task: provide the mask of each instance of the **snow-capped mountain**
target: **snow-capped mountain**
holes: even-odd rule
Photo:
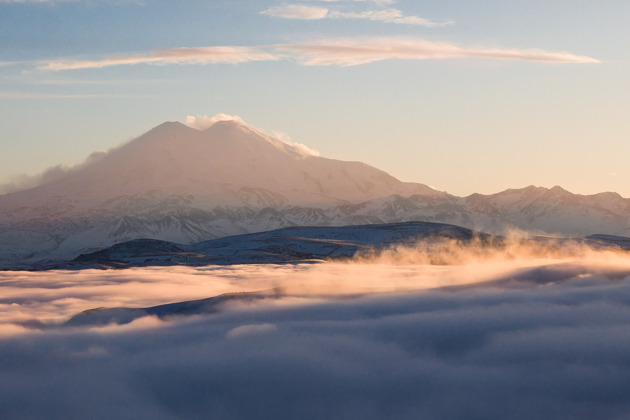
[[[462,198],[434,190],[423,184],[402,182],[382,171],[360,162],[347,162],[311,155],[302,148],[281,141],[237,120],[216,122],[205,130],[198,130],[176,122],[165,123],[121,147],[70,171],[66,176],[34,188],[0,196],[0,268],[30,262],[65,260],[128,240],[147,238],[187,244],[230,235],[264,231],[289,226],[335,226],[398,222],[415,220],[448,223],[499,234],[511,228],[568,235],[608,234],[626,236],[630,235],[630,200],[611,192],[587,196],[573,194],[558,187],[550,189],[530,187],[485,196],[477,194]]]
[[[441,194],[424,185],[402,182],[382,171],[360,162],[345,162],[307,154],[300,148],[280,141],[236,120],[217,122],[204,130],[198,130],[177,122],[164,123],[99,160],[83,167],[58,180],[29,190],[6,195],[0,199],[5,217],[23,219],[25,209],[32,217],[44,213],[51,216],[82,214],[106,209],[116,212],[139,212],[152,205],[160,208],[181,206],[207,208],[216,206],[275,207],[290,205],[327,207],[347,203],[356,203],[393,194]]]

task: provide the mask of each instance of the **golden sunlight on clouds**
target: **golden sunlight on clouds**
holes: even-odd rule
[[[28,272],[0,272],[0,292],[5,303],[0,306],[0,322],[2,334],[24,333],[21,326],[30,322],[59,323],[84,310],[101,307],[143,308],[174,302],[208,298],[226,293],[280,290],[281,294],[251,302],[231,304],[225,310],[253,310],[262,307],[311,305],[361,294],[391,294],[427,291],[438,288],[496,284],[492,287],[538,287],[561,282],[579,281],[586,277],[630,277],[630,261],[626,252],[593,249],[579,245],[564,245],[552,244],[536,246],[514,242],[503,248],[484,246],[465,247],[455,242],[444,241],[431,246],[396,248],[377,256],[365,256],[346,263],[299,264],[295,265],[250,265],[191,267],[159,267],[104,271],[100,270]],[[148,320],[146,325],[159,326],[154,320]]]

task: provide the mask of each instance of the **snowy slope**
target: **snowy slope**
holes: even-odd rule
[[[330,227],[292,227],[257,233],[231,236],[197,243],[189,245],[150,239],[137,239],[117,244],[101,250],[80,255],[72,261],[54,265],[33,266],[37,269],[56,268],[78,269],[89,268],[120,268],[144,266],[184,265],[189,266],[222,265],[260,263],[288,263],[343,259],[359,256],[372,256],[401,245],[415,247],[420,243],[424,244],[443,239],[454,240],[463,245],[471,243],[501,249],[506,243],[506,238],[447,224],[424,222],[405,222],[401,223]],[[587,245],[595,248],[630,249],[630,238],[606,235],[595,235],[585,238],[568,238],[532,237],[521,240],[521,244],[552,244],[556,246],[563,243],[574,245]]]
[[[513,229],[573,236],[600,234],[630,236],[630,200],[611,192],[587,196],[573,194],[559,187],[549,189],[531,186],[490,195],[473,194],[467,197],[455,197],[420,184],[402,182],[379,170],[359,162],[346,162],[310,155],[301,148],[282,142],[238,121],[220,121],[201,131],[179,123],[165,123],[123,146],[69,172],[67,176],[32,189],[0,196],[0,267],[66,260],[125,241],[146,238],[189,244],[210,239],[293,226],[336,226],[418,221],[447,223],[493,233],[501,233]]]

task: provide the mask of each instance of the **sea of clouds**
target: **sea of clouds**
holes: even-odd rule
[[[339,419],[488,419],[629,418],[630,410],[630,259],[626,253],[581,248],[552,253],[504,251],[493,253],[449,249],[438,265],[426,263],[426,254],[417,259],[409,249],[347,263],[140,268],[136,269],[27,272],[0,272],[0,403],[2,418],[181,419],[209,418],[226,419],[330,418]],[[204,298],[230,292],[269,290],[281,286],[284,294],[250,302],[230,302],[214,315],[166,318],[144,317],[124,325],[67,327],[62,324],[77,312],[98,307],[146,307],[165,303]]]

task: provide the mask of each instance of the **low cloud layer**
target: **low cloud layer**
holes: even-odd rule
[[[192,48],[179,48],[155,50],[145,54],[115,56],[90,60],[70,59],[58,59],[41,63],[36,67],[42,71],[57,71],[102,68],[114,66],[147,64],[158,65],[174,65],[234,64],[258,61],[290,60],[305,66],[351,66],[371,63],[377,61],[392,59],[418,60],[458,58],[480,58],[561,63],[599,63],[598,59],[566,52],[553,52],[537,49],[521,49],[474,47],[465,47],[449,43],[428,41],[414,38],[382,37],[363,39],[333,39],[293,44],[283,44],[246,47],[232,46],[216,46]]]
[[[66,272],[0,273],[3,334],[0,340],[0,405],[6,418],[120,418],[191,419],[354,418],[375,419],[460,418],[553,419],[625,418],[630,412],[628,400],[630,297],[630,264],[627,257],[607,254],[602,258],[590,258],[505,259],[502,265],[484,260],[449,266],[435,266],[379,263],[278,266],[247,266]],[[43,321],[61,320],[76,310],[99,306],[142,306],[233,291],[257,290],[282,284],[300,286],[284,299],[228,307],[218,314],[168,321],[146,316],[122,327],[29,330],[28,315]],[[453,287],[435,290],[436,285]]]

